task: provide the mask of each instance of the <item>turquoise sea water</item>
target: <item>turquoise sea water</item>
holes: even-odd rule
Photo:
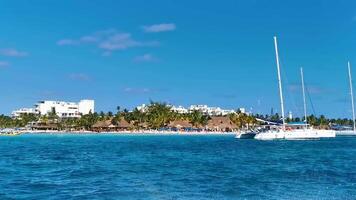
[[[137,136],[97,135],[23,135],[16,137],[0,137],[0,199],[186,199],[356,199],[356,137],[343,137],[332,139],[305,141],[270,141],[238,140],[230,136]]]

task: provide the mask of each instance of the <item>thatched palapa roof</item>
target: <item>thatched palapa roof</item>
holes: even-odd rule
[[[227,129],[234,129],[238,128],[230,119],[228,116],[220,116],[216,117],[212,117],[208,122],[207,127],[210,129],[216,129],[220,130]]]
[[[180,128],[191,128],[192,126],[192,124],[187,120],[177,120],[170,122],[171,123],[167,126],[169,127]]]
[[[121,118],[117,123],[117,127],[120,128],[127,128],[131,127],[131,124],[127,122],[124,118]]]
[[[110,118],[109,120],[99,121],[95,123],[92,127],[93,128],[107,128],[111,126],[109,125],[112,125]]]
[[[115,126],[112,122],[112,119],[108,119],[103,121],[99,121],[95,123],[92,127],[93,128],[129,128],[131,126],[125,119],[121,118],[116,124]]]

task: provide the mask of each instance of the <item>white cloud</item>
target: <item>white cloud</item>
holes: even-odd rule
[[[163,32],[172,31],[176,29],[176,25],[173,23],[165,23],[161,24],[157,24],[146,26],[144,26],[142,27],[145,32],[152,33]]]
[[[58,41],[57,40],[57,45],[61,46],[68,45],[73,45],[78,44],[78,42],[70,39],[63,39]]]
[[[313,85],[308,85],[306,89],[308,93],[313,94],[320,94],[328,92],[328,90],[319,86]],[[296,92],[301,93],[302,90],[301,85],[297,84],[291,84],[287,86],[287,89],[291,92]]]
[[[139,56],[135,57],[134,61],[137,62],[150,62],[158,60],[151,54],[147,54],[149,53]]]
[[[104,40],[99,43],[99,48],[101,48],[109,51],[118,50],[128,49],[127,48],[143,45],[139,42],[132,39],[131,34],[127,33],[117,33],[115,34],[110,36]]]
[[[78,39],[64,39],[57,41],[57,45],[63,46],[66,45],[82,45],[89,44],[94,45],[98,48],[105,51],[101,54],[104,56],[110,56],[113,51],[124,50],[135,47],[148,46],[155,46],[159,44],[157,41],[144,42],[133,39],[130,33],[120,32],[113,29],[108,29],[110,30],[98,31],[92,34],[83,36]]]
[[[10,64],[8,62],[4,61],[0,61],[0,68],[5,68],[9,66]]]
[[[28,53],[23,51],[19,51],[15,49],[10,48],[8,49],[0,49],[0,55],[12,57],[23,57],[28,55]]]
[[[88,43],[93,42],[97,42],[98,40],[98,38],[94,36],[84,36],[79,39],[81,40],[79,41]]]
[[[112,52],[110,51],[104,51],[102,54],[102,56],[106,56],[105,57],[113,55],[112,54]]]
[[[136,88],[126,87],[128,88],[124,88],[123,91],[127,93],[137,93],[135,94],[140,93],[149,93],[152,91],[148,88]]]
[[[73,80],[85,81],[89,81],[90,80],[90,76],[86,74],[82,73],[71,73],[73,74],[69,74],[69,78]]]

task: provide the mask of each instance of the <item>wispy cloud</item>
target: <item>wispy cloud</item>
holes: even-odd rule
[[[320,94],[328,92],[328,90],[319,86],[313,85],[309,85],[307,86],[306,87],[306,91],[311,94]],[[302,92],[302,90],[301,85],[295,84],[290,84],[292,85],[288,85],[287,88],[290,92]]]
[[[146,53],[148,54],[141,55],[134,58],[134,61],[137,62],[150,62],[157,61],[157,60],[152,54]]]
[[[91,44],[104,51],[103,55],[106,56],[110,55],[114,51],[121,50],[125,50],[129,48],[147,46],[155,46],[159,44],[157,41],[139,41],[134,39],[130,33],[120,32],[113,29],[108,29],[110,30],[98,31],[92,34],[83,36],[78,39],[64,39],[57,41],[57,45],[61,46],[76,45],[82,45]]]
[[[172,31],[176,29],[176,25],[173,23],[164,23],[160,24],[156,24],[152,25],[144,26],[141,28],[145,31],[144,32],[150,33],[154,33],[163,32]]]
[[[72,80],[83,81],[87,81],[91,80],[90,76],[86,74],[82,73],[71,73],[73,74],[69,74],[69,78]]]
[[[99,47],[108,51],[119,50],[123,50],[132,47],[140,46],[144,44],[133,39],[129,33],[115,33],[107,38],[103,41],[99,43]]]
[[[137,88],[127,87],[122,90],[126,93],[130,93],[141,94],[148,93],[152,92],[152,90],[148,88]]]
[[[4,61],[0,61],[0,68],[7,68],[10,64],[8,62]]]
[[[0,55],[11,57],[23,57],[28,55],[28,53],[26,52],[17,50],[12,48],[7,48],[9,49],[0,49]]]
[[[78,42],[70,39],[62,39],[58,41],[57,40],[57,45],[61,46],[70,45],[74,45],[78,44]]]

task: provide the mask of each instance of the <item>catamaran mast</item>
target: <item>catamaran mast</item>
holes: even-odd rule
[[[302,89],[303,98],[304,112],[304,118],[305,126],[307,126],[307,118],[306,105],[305,90],[304,81],[303,68],[300,68],[301,75]]]
[[[349,80],[350,88],[351,102],[352,106],[353,122],[353,129],[354,133],[356,131],[355,118],[355,112],[354,103],[353,88],[352,83],[351,68],[350,62],[348,62],[348,68]]]
[[[281,111],[283,126],[283,131],[285,128],[285,121],[284,106],[283,95],[282,88],[282,84],[280,71],[280,67],[278,51],[277,37],[275,35],[274,37],[274,41],[276,57],[277,69],[278,76],[279,92],[280,97]]]

